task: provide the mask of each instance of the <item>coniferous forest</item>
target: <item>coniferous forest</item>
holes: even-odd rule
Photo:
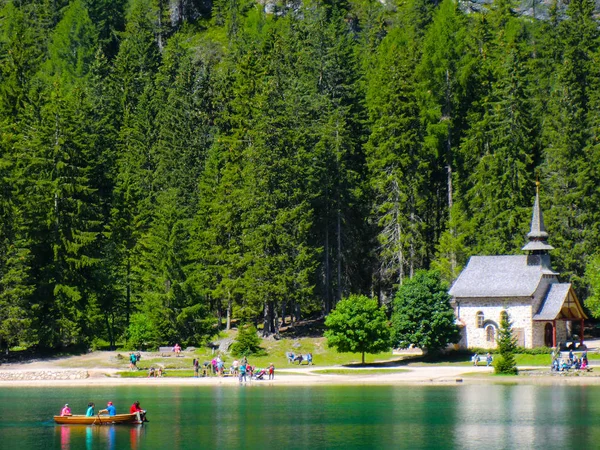
[[[22,345],[55,348],[101,340],[113,344],[135,335],[149,336],[150,342],[198,345],[218,330],[243,322],[258,324],[265,335],[274,334],[281,323],[327,314],[341,298],[360,293],[389,303],[397,287],[418,269],[436,269],[451,283],[472,254],[519,254],[527,238],[537,179],[554,264],[564,281],[572,281],[581,300],[591,293],[585,265],[598,256],[600,233],[600,43],[594,0],[547,3],[544,16],[518,14],[511,0],[499,0],[476,9],[452,0],[296,0],[265,3],[243,0],[0,0],[0,347]]]

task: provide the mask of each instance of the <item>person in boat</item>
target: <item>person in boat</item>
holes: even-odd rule
[[[146,411],[142,409],[141,409],[139,401],[135,401],[130,408],[130,414],[140,413],[139,414],[142,421],[146,422],[147,420],[145,416],[146,415]]]
[[[93,417],[95,414],[94,410],[95,406],[93,402],[89,402],[88,404],[88,408],[86,412],[86,417]]]
[[[107,414],[110,416],[115,416],[116,414],[116,409],[113,404],[113,402],[109,401],[107,404],[107,408],[100,411],[99,410],[99,414]]]
[[[72,415],[70,408],[68,404],[65,404],[62,410],[61,411],[61,416],[68,416]]]

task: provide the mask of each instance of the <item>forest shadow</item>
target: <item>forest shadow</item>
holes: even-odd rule
[[[27,349],[14,351],[4,352],[0,355],[0,364],[26,364],[44,361],[52,361],[71,356],[80,356],[88,353],[86,349],[80,346],[73,346],[60,349],[46,349],[33,347]]]
[[[399,359],[377,362],[363,363],[352,363],[344,364],[343,367],[354,368],[379,368],[400,367],[415,363],[437,364],[465,362],[470,360],[470,352],[460,351],[453,351],[448,353],[433,355],[408,355],[399,357]]]

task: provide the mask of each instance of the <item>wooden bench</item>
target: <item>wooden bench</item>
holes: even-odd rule
[[[173,353],[173,347],[160,347],[159,346],[158,351],[163,357],[166,356],[170,356],[171,353]],[[165,355],[165,353],[167,353],[170,355]]]

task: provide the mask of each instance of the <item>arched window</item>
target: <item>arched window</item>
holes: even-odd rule
[[[483,312],[479,311],[476,315],[477,319],[477,327],[479,328],[483,328],[484,320],[484,316]]]
[[[486,341],[490,343],[496,342],[495,341],[495,336],[496,338],[495,327],[492,325],[487,325],[485,329],[486,333]]]
[[[504,320],[508,321],[508,314],[504,309],[500,314],[500,322],[504,321]]]

